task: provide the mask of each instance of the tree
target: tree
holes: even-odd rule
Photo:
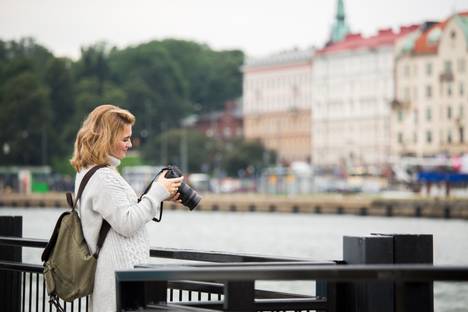
[[[245,141],[242,139],[238,139],[226,145],[225,154],[223,164],[227,174],[231,176],[237,176],[241,173],[247,171],[258,171],[274,163],[277,155],[272,151],[266,149],[261,142],[256,140],[252,141]]]
[[[98,95],[102,95],[104,89],[104,85],[107,80],[111,80],[111,71],[108,62],[108,57],[111,49],[106,42],[99,42],[95,44],[81,49],[81,57],[79,61],[74,64],[75,80],[94,78],[96,82],[96,90]]]
[[[178,65],[171,57],[166,50],[162,48],[157,41],[144,44],[119,51],[113,51],[110,56],[110,62],[112,70],[118,83],[122,85],[127,95],[127,106],[137,117],[144,119],[135,125],[135,131],[138,135],[144,131],[150,136],[155,135],[159,129],[159,125],[165,121],[169,128],[179,126],[179,120],[193,112],[189,103],[187,89],[187,81],[181,73]]]
[[[45,79],[49,92],[49,98],[51,106],[51,124],[57,131],[52,131],[49,140],[50,144],[54,147],[56,157],[61,158],[65,157],[71,152],[71,146],[67,146],[67,142],[69,142],[66,129],[73,117],[75,110],[75,104],[73,82],[70,69],[70,65],[71,61],[63,58],[52,58],[46,65],[46,75]]]
[[[201,172],[213,165],[214,156],[220,152],[221,148],[220,143],[212,139],[197,131],[192,131],[188,129],[172,129],[154,138],[147,144],[143,150],[143,157],[149,163],[157,165],[164,165],[171,164],[176,165],[183,169],[183,150],[186,150],[187,163],[189,172]],[[187,144],[184,148],[183,144]]]
[[[42,85],[37,76],[32,72],[27,71],[19,74],[13,77],[1,86],[0,91],[0,122],[3,126],[0,136],[0,143],[4,151],[0,155],[0,163],[5,164],[38,165],[45,164],[48,160],[47,156],[53,154],[53,150],[50,145],[47,145],[47,137],[51,135],[51,116],[50,104],[48,97],[47,88]]]
[[[180,67],[182,74],[189,80],[189,94],[191,102],[198,106],[195,108],[201,113],[219,110],[223,108],[224,102],[228,100],[240,97],[242,93],[242,78],[241,67],[244,61],[244,54],[241,50],[225,51],[213,51],[206,45],[188,41],[168,39],[161,42],[161,44],[168,52]]]

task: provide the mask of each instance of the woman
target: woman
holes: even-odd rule
[[[85,120],[77,135],[74,147],[74,153],[70,162],[77,172],[75,182],[75,194],[85,173],[95,165],[105,164],[109,166],[100,169],[92,176],[84,190],[81,199],[78,203],[83,229],[83,233],[91,252],[95,252],[100,228],[104,218],[111,226],[98,258],[93,293],[91,299],[92,312],[116,311],[115,280],[114,271],[124,269],[132,269],[134,265],[149,262],[149,241],[145,226],[154,217],[158,215],[161,201],[168,200],[177,201],[179,196],[177,190],[181,184],[183,177],[171,179],[166,178],[161,173],[139,203],[136,193],[117,171],[117,167],[131,146],[132,127],[136,119],[130,112],[113,105],[101,105],[94,109]]]

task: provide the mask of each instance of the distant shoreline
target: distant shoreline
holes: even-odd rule
[[[303,195],[294,196],[259,194],[236,194],[204,194],[201,203],[196,209],[202,211],[258,212],[301,213],[324,214],[335,214],[369,216],[442,218],[449,219],[459,219],[468,220],[468,199],[448,198],[430,198],[418,197],[403,199],[395,199],[379,198],[378,196],[329,194]],[[55,193],[13,194],[0,194],[0,207],[51,207],[62,208],[67,207],[65,193]],[[172,210],[185,209],[182,205],[173,203],[166,203],[165,207]]]

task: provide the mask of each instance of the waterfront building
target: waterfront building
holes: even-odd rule
[[[379,169],[389,161],[390,143],[390,103],[393,97],[394,46],[397,39],[415,29],[416,26],[401,27],[396,33],[391,29],[380,29],[376,35],[364,37],[360,34],[349,34],[342,40],[336,42],[332,40],[315,54],[312,84],[313,88],[313,99],[312,130],[314,138],[312,147],[313,161],[316,166],[323,167],[340,165],[347,168],[358,167],[365,167],[369,169]]]
[[[229,100],[224,103],[224,110],[213,112],[201,115],[196,117],[193,122],[193,127],[207,136],[225,141],[231,140],[237,138],[243,137],[242,99],[238,99],[236,100]]]
[[[421,28],[399,41],[396,59],[395,82],[395,98],[392,104],[391,132],[392,154],[398,157],[405,156],[411,156],[422,157],[443,154],[453,156],[468,151],[467,129],[468,123],[468,12],[462,12],[451,16],[442,22],[426,22]]]
[[[268,148],[276,151],[281,162],[288,163],[295,161],[303,161],[310,162],[311,154],[311,104],[312,99],[311,90],[312,86],[311,79],[313,53],[312,49],[295,49],[260,58],[248,58],[243,67],[243,91],[244,105],[243,109],[244,123],[244,135],[246,139],[258,139]]]

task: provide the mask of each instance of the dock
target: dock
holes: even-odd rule
[[[329,194],[322,194],[302,196],[290,196],[255,194],[204,194],[200,205],[195,209],[202,211],[247,212],[282,213],[328,214],[369,216],[441,218],[450,219],[468,219],[468,199],[462,198],[431,198],[420,196],[404,199],[389,199],[376,196]],[[0,207],[67,207],[65,193],[25,194],[15,194],[0,194]],[[187,208],[175,203],[165,203],[166,209],[176,210]]]

